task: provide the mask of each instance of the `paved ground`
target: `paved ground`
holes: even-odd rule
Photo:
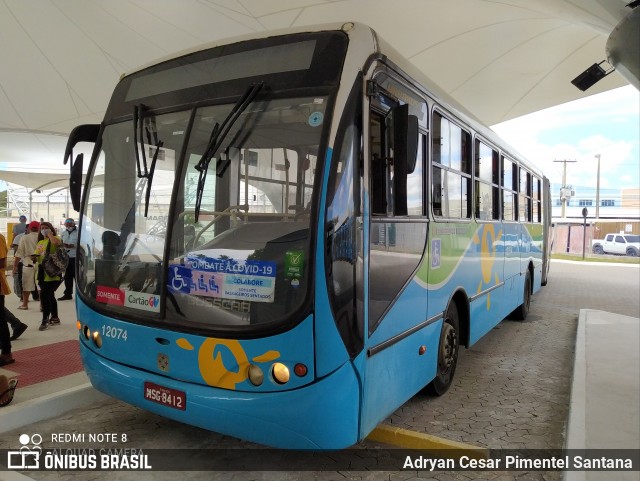
[[[580,309],[596,309],[638,318],[640,314],[640,270],[636,267],[557,262],[553,261],[549,285],[533,297],[530,315],[526,322],[505,321],[469,350],[462,351],[454,387],[444,396],[438,399],[419,393],[385,422],[401,427],[490,448],[563,448],[568,415],[578,314]],[[38,433],[49,441],[51,433],[98,432],[126,433],[128,437],[127,445],[103,445],[112,448],[201,448],[218,447],[248,449],[255,445],[173,422],[119,402],[108,400],[86,409],[73,411],[60,417],[5,433],[0,439],[0,449],[15,448],[18,436],[23,433]],[[398,471],[286,472],[259,471],[255,472],[173,473],[155,472],[152,479],[198,479],[255,480],[295,479],[308,480],[377,480],[400,481],[415,479],[461,480],[474,479],[511,480],[561,480],[561,472],[448,472]],[[89,480],[150,479],[149,474],[125,472],[95,472],[64,473],[67,479]],[[55,472],[24,473],[37,480],[57,480],[61,477]],[[355,448],[377,447],[381,445],[366,441]],[[21,479],[5,477],[9,474],[0,472],[0,480]]]

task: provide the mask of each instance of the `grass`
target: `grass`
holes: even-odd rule
[[[640,264],[640,257],[605,255],[596,255],[589,253],[587,253],[584,260],[586,262],[605,262],[610,263],[633,264]],[[552,259],[566,260],[583,261],[581,254],[573,254],[553,253],[551,256]]]

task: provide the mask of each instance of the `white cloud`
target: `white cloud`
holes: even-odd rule
[[[640,162],[638,156],[640,140],[640,99],[638,91],[631,87],[624,87],[527,115],[492,127],[498,134],[541,169],[553,182],[562,183],[564,163],[555,161],[569,160],[573,162],[567,164],[567,184],[596,187],[597,165],[596,154],[601,154],[601,188],[640,188]],[[630,132],[625,139],[613,139],[614,134],[619,138],[621,132]],[[561,132],[567,133],[566,139],[556,139]]]

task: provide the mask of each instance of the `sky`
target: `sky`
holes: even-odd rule
[[[567,185],[596,188],[597,164],[596,154],[600,154],[601,170],[601,188],[631,188],[640,189],[640,93],[633,86],[626,86],[530,114],[492,127],[500,136],[541,169],[552,182],[561,184],[564,164],[556,161],[568,160],[577,162],[567,163]]]

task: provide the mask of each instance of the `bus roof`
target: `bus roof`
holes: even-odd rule
[[[253,40],[299,33],[308,33],[328,31],[342,31],[349,35],[351,45],[349,49],[353,49],[353,44],[358,44],[364,56],[360,67],[365,64],[371,55],[380,55],[416,83],[424,94],[446,107],[449,112],[471,127],[482,137],[488,141],[502,148],[505,153],[519,161],[529,169],[539,175],[543,174],[533,163],[506,142],[480,120],[470,111],[458,102],[443,89],[402,55],[390,44],[368,25],[357,22],[341,22],[266,31],[231,37],[207,43],[188,49],[173,53],[141,66],[122,75],[121,79],[127,76],[167,61],[201,51],[221,46]]]

